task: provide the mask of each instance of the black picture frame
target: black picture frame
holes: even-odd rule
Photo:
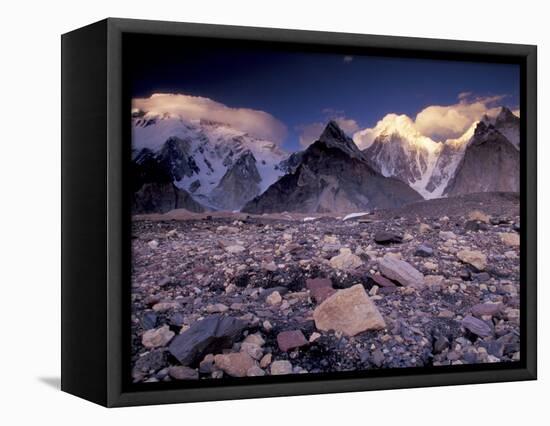
[[[62,40],[62,370],[62,390],[108,407],[357,391],[529,380],[537,378],[537,288],[536,170],[537,110],[537,46],[509,44],[259,28],[109,18],[63,35]],[[290,376],[271,381],[256,378],[238,379],[184,387],[133,386],[126,380],[129,364],[128,354],[129,312],[129,192],[127,188],[129,136],[127,95],[123,76],[124,34],[140,34],[233,40],[243,43],[281,43],[331,51],[344,49],[395,56],[473,61],[518,63],[521,68],[521,237],[521,310],[521,361],[507,365],[502,364],[443,367],[430,371],[423,369],[399,369],[368,375],[342,374],[301,378]]]

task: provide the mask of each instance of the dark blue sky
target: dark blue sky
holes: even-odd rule
[[[330,114],[322,111],[327,109],[340,111],[345,117],[355,119],[361,128],[374,126],[386,113],[404,113],[414,118],[419,111],[430,105],[447,105],[457,103],[459,92],[470,92],[475,96],[507,95],[500,103],[514,109],[519,106],[519,65],[446,61],[426,59],[406,59],[351,55],[352,60],[345,60],[347,53],[294,52],[258,49],[241,49],[228,46],[199,46],[180,43],[177,47],[163,48],[144,46],[145,52],[132,58],[132,97],[146,97],[156,92],[172,92],[207,97],[231,107],[243,107],[267,111],[288,126],[289,134],[283,146],[290,150],[298,149],[298,126],[326,120]]]

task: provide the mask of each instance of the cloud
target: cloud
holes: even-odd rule
[[[132,103],[132,109],[142,111],[149,115],[168,115],[177,117],[187,120],[207,120],[225,123],[236,129],[247,133],[258,138],[265,139],[280,144],[285,140],[288,127],[270,114],[263,111],[244,108],[232,108],[208,98],[178,94],[154,94],[148,98],[133,98]]]
[[[353,139],[357,146],[362,150],[368,148],[376,138],[382,134],[389,134],[398,133],[412,139],[430,139],[420,134],[413,120],[406,115],[402,114],[400,115],[391,113],[384,116],[382,120],[379,120],[373,128],[367,128],[357,132],[353,135]]]
[[[344,63],[349,63],[353,61],[354,57],[349,55],[345,55],[343,59]]]
[[[475,121],[479,121],[484,115],[493,116],[497,114],[500,108],[493,105],[497,102],[502,100],[504,96],[496,96],[480,98],[472,98],[471,93],[461,93],[459,96],[459,102],[452,105],[442,106],[438,105],[428,106],[418,113],[415,119],[415,124],[419,132],[434,139],[440,139],[455,138],[463,134]]]
[[[471,128],[473,124],[481,119],[485,114],[493,118],[500,110],[500,106],[495,105],[506,96],[502,95],[487,97],[474,97],[471,92],[463,92],[458,95],[458,102],[454,104],[445,106],[437,105],[428,106],[419,112],[414,120],[406,115],[388,114],[373,127],[360,130],[353,135],[353,139],[360,149],[364,149],[370,146],[376,137],[384,133],[388,134],[398,132],[414,139],[424,138],[426,144],[432,144],[428,141],[443,141],[458,138]]]
[[[296,126],[296,130],[300,132],[299,139],[300,145],[305,148],[315,141],[318,140],[325,127],[330,119],[334,120],[346,134],[351,135],[358,131],[359,127],[356,121],[352,119],[341,116],[339,117],[333,117],[331,116],[327,118],[326,122],[317,122]],[[325,108],[324,112],[330,110]]]

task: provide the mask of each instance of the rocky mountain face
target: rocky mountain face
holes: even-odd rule
[[[399,207],[403,204],[423,199],[418,193],[397,179],[385,177],[371,167],[366,160],[364,155],[350,138],[340,129],[336,123],[331,121],[327,126],[320,138],[303,152],[294,172],[283,176],[263,193],[246,204],[242,210],[251,213],[281,212],[285,211],[300,212],[354,212],[366,209]]]
[[[473,142],[474,132],[484,127],[493,129],[519,152],[519,118],[507,108],[503,107],[495,117],[490,118],[486,116],[478,123],[474,123],[465,133],[458,138],[439,142],[434,141],[405,126],[391,126],[379,135],[370,146],[363,151],[367,160],[371,166],[385,176],[394,177],[409,185],[427,199],[437,198],[455,193],[449,186],[451,181],[454,181],[458,168],[462,163],[468,148]],[[495,184],[471,182],[471,185],[462,184],[459,192],[466,191],[469,186],[473,189],[494,188]],[[519,167],[515,170],[508,170],[512,175],[508,182],[515,180],[519,174]],[[501,187],[514,189],[514,185],[503,183]],[[498,148],[500,144],[489,144],[485,148]],[[489,171],[488,174],[499,172]],[[495,150],[495,156],[500,155]],[[462,181],[468,178],[462,177]]]
[[[475,132],[453,177],[444,191],[444,195],[451,196],[479,192],[519,192],[519,183],[520,155],[518,149],[499,131],[491,124],[487,125],[483,120],[477,126]]]
[[[520,150],[520,119],[515,115],[507,108],[503,107],[498,115],[492,120],[486,117],[484,118],[485,124],[492,124],[516,149]]]
[[[132,163],[134,191],[138,191],[146,183],[153,183],[157,184],[172,183],[180,190],[187,194],[187,199],[206,208],[216,210],[235,210],[260,193],[287,171],[279,165],[289,156],[273,142],[259,139],[235,129],[226,124],[207,121],[185,121],[177,117],[167,116],[150,116],[143,112],[134,114],[133,129],[133,159]],[[190,203],[190,209],[197,208]],[[139,211],[145,209],[137,206]]]
[[[394,177],[409,185],[416,190],[421,193],[425,192],[426,180],[430,176],[436,162],[443,146],[432,141],[427,142],[429,138],[423,138],[427,141],[419,142],[415,137],[411,138],[396,132],[390,134],[385,133],[376,138],[373,144],[364,151],[365,156],[371,165],[383,175]]]
[[[211,199],[215,204],[225,210],[238,210],[248,201],[252,199],[260,193],[260,184],[262,179],[256,166],[257,161],[254,156],[250,151],[246,151],[230,166],[218,185],[211,193]]]
[[[132,211],[137,214],[148,213],[164,213],[176,209],[185,209],[192,212],[201,213],[206,209],[199,203],[194,200],[188,192],[176,187],[173,183],[167,182],[165,183],[146,183],[137,191],[134,194],[132,205]]]

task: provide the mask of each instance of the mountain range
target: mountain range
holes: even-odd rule
[[[305,212],[353,212],[369,209],[398,207],[417,200],[459,195],[474,192],[502,191],[519,192],[519,118],[506,108],[502,108],[495,117],[483,117],[458,138],[437,142],[421,134],[399,117],[381,131],[371,144],[363,150],[331,120],[317,140],[303,151],[288,154],[274,142],[258,138],[224,123],[201,120],[186,120],[176,115],[152,114],[146,111],[133,111],[132,150],[133,209],[135,213],[163,212],[176,208],[184,208],[191,211],[222,210],[262,213],[290,211]]]

